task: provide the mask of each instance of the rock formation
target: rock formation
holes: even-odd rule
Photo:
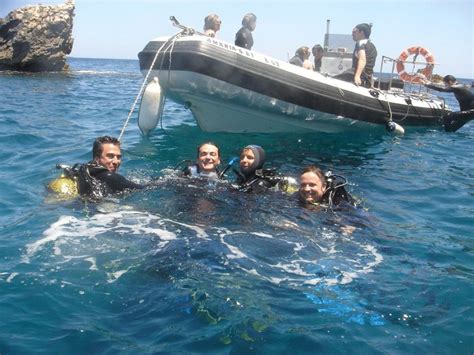
[[[66,0],[65,4],[59,5],[46,5],[28,6],[12,11],[4,19],[0,19],[0,70],[12,70],[38,72],[43,71],[59,71],[67,69],[66,55],[70,54],[73,45],[72,30],[74,11],[75,7],[74,0]]]

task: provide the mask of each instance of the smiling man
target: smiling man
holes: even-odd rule
[[[122,157],[120,143],[118,139],[107,136],[103,136],[95,139],[92,152],[93,160],[88,163],[83,165],[79,168],[78,181],[78,190],[80,195],[94,199],[99,199],[110,194],[121,192],[126,190],[141,189],[145,187],[128,180],[117,172],[120,166]]]
[[[200,145],[197,150],[197,157],[196,164],[188,166],[184,169],[183,174],[184,176],[197,177],[213,177],[217,178],[219,173],[218,168],[221,161],[220,152],[218,147],[215,143],[211,142],[207,142]]]

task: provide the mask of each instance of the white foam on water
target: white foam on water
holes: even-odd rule
[[[20,274],[16,272],[14,272],[10,274],[6,280],[7,283],[9,283],[18,275]]]

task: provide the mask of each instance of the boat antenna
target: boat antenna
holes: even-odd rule
[[[327,19],[326,30],[326,32],[324,40],[324,48],[328,48],[329,46],[329,33],[330,23],[330,19]]]

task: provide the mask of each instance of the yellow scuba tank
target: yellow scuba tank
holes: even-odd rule
[[[78,195],[77,179],[72,175],[72,169],[68,166],[58,164],[56,167],[63,170],[59,177],[53,180],[48,184],[48,188],[53,192],[57,194],[62,198],[71,199],[77,197]]]

